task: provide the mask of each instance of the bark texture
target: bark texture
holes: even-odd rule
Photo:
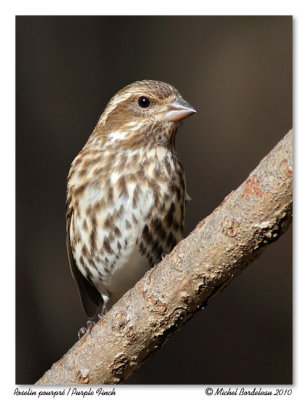
[[[125,380],[158,348],[199,310],[203,307],[250,263],[259,256],[266,246],[277,239],[288,227],[292,218],[292,131],[290,131],[260,163],[238,189],[230,193],[213,213],[200,222],[191,234],[177,245],[169,255],[153,268],[129,291],[123,296],[94,328],[71,348],[36,384],[44,385],[92,384],[116,384]]]

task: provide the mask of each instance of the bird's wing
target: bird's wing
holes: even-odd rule
[[[79,291],[82,304],[86,313],[89,318],[96,316],[100,310],[103,304],[103,300],[101,295],[94,286],[89,283],[81,273],[77,267],[72,253],[70,235],[70,227],[73,211],[71,204],[67,209],[66,218],[66,241],[67,251],[71,272],[77,284]]]

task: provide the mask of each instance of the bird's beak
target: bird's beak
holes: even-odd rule
[[[174,122],[179,121],[197,112],[196,111],[188,102],[187,102],[182,98],[177,96],[174,100],[166,105],[167,110],[166,111],[162,116],[162,121],[172,121]]]

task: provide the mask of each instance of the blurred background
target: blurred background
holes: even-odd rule
[[[66,178],[72,161],[88,138],[107,102],[119,89],[136,80],[147,79],[162,80],[174,85],[197,110],[197,114],[183,123],[177,137],[177,149],[186,171],[188,192],[192,199],[187,208],[186,235],[202,219],[216,208],[229,192],[237,188],[259,162],[292,127],[292,17],[285,16],[239,17],[166,17],[162,16],[122,17],[38,17],[20,16],[16,18],[16,222],[16,384],[32,384],[75,343],[79,329],[86,322],[75,283],[70,275],[65,246],[65,216]],[[161,349],[154,354],[125,384],[292,384],[292,234],[290,230],[274,243],[205,309],[197,315]]]

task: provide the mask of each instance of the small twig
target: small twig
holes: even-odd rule
[[[266,246],[277,239],[288,227],[292,218],[292,132],[290,131],[262,161],[237,190],[230,193],[219,207],[199,224],[189,236],[178,244],[171,253],[152,269],[129,291],[124,295],[87,335],[75,344],[37,383],[41,385],[94,384],[115,384],[125,380],[158,348],[175,332],[218,293],[250,263],[259,256]]]

